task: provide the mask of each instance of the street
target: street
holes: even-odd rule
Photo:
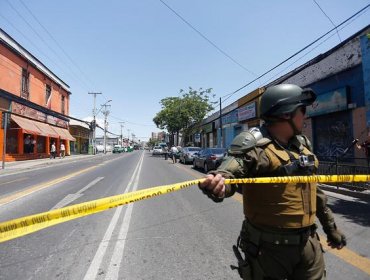
[[[230,270],[230,265],[238,264],[231,248],[238,236],[243,218],[242,199],[239,193],[221,203],[214,203],[199,191],[197,185],[180,191],[144,200],[64,223],[15,239],[0,243],[0,279],[240,279],[236,271]],[[149,151],[135,151],[131,153],[101,155],[73,161],[40,166],[33,169],[0,177],[0,222],[84,202],[137,190],[202,178],[204,174],[193,169],[191,165],[173,164],[171,160],[153,156]],[[329,199],[329,205],[335,214],[337,226],[347,235],[348,246],[340,251],[327,248],[324,234],[319,226],[319,235],[326,251],[325,258],[327,269],[327,279],[369,279],[370,275],[370,206],[369,201],[333,192],[327,192]]]

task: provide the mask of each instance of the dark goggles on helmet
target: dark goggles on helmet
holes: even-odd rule
[[[272,115],[274,115],[274,112],[284,106],[295,105],[295,109],[299,107],[299,106],[303,106],[305,107],[311,105],[316,99],[316,94],[309,88],[305,89],[303,89],[300,95],[279,99],[276,103],[272,105],[268,111],[264,113],[265,116]]]

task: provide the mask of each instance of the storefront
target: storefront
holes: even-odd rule
[[[68,123],[61,120],[54,121],[57,118],[44,116],[46,120],[49,119],[51,123],[65,124],[63,127],[58,126],[32,119],[27,116],[27,112],[36,112],[33,109],[24,107],[23,114],[22,116],[14,113],[7,113],[8,117],[8,121],[5,127],[4,123],[3,130],[6,126],[6,138],[4,142],[6,143],[6,151],[5,160],[8,161],[20,160],[49,157],[51,144],[55,143],[58,155],[60,150],[60,146],[63,142],[66,150],[66,155],[70,155],[69,142],[71,141],[75,141],[75,138],[71,135],[66,127]],[[42,112],[37,112],[37,115],[42,116]],[[18,113],[20,111],[12,110]],[[16,107],[15,108],[19,107],[19,103]]]
[[[76,120],[71,119],[69,125],[70,132],[73,137],[75,138],[75,141],[71,141],[70,144],[70,150],[71,154],[87,154],[89,145],[91,131],[89,126],[85,122],[81,122]]]

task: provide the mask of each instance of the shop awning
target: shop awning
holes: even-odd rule
[[[58,138],[71,141],[76,141],[76,139],[71,135],[67,129],[49,125],[49,124],[36,121],[35,121],[15,115],[11,114],[11,119],[22,129],[24,133],[33,134],[49,137]]]
[[[42,137],[43,136],[51,137],[56,138],[60,137],[59,136],[59,134],[53,130],[52,126],[49,125],[49,124],[38,122],[36,122],[35,125],[40,129]]]
[[[70,133],[67,129],[62,128],[54,126],[52,126],[52,129],[56,131],[61,139],[72,141],[76,141],[76,140]]]
[[[24,133],[41,135],[43,134],[36,124],[36,122],[28,119],[17,116],[12,114],[11,117],[11,118],[24,132]]]

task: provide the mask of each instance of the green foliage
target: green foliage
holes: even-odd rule
[[[157,140],[150,138],[148,142],[148,146],[150,147],[154,147],[156,145],[157,141]]]
[[[192,132],[193,128],[197,127],[208,113],[214,109],[213,105],[215,102],[210,102],[210,97],[212,89],[211,88],[203,90],[202,88],[195,90],[190,87],[189,86],[188,93],[181,89],[180,92],[179,97],[169,97],[165,98],[160,101],[162,107],[161,111],[157,113],[153,120],[157,127],[161,129],[165,129],[170,133],[177,133],[181,131],[186,135]]]

